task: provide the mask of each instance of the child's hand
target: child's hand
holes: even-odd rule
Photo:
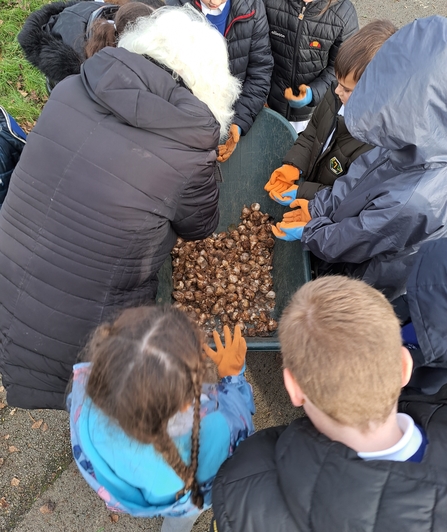
[[[287,100],[290,107],[295,108],[300,108],[308,105],[311,103],[313,96],[312,89],[308,86],[303,84],[298,87],[299,91],[299,96],[295,96],[291,88],[286,88],[284,94],[285,99]]]
[[[233,339],[231,336],[231,332],[228,326],[224,325],[224,332],[225,348],[222,343],[219,334],[215,329],[213,332],[213,336],[216,347],[216,351],[212,350],[208,345],[204,344],[204,352],[217,364],[218,372],[220,377],[233,376],[239,375],[245,363],[245,358],[247,349],[245,340],[242,336],[240,327],[237,325],[235,326]]]
[[[235,149],[238,142],[239,142],[241,133],[241,128],[236,124],[232,124],[230,127],[228,139],[225,144],[218,146],[218,153],[217,162],[224,162],[229,159],[229,158]]]
[[[290,206],[296,199],[298,189],[298,185],[293,185],[284,191],[279,193],[275,189],[268,193],[271,199],[272,199],[281,205],[286,206]]]
[[[308,207],[309,201],[304,199],[297,199],[290,203],[290,208],[295,208],[295,210],[284,213],[282,222],[288,222],[286,223],[295,222],[303,222],[307,223],[311,220],[311,216]]]
[[[263,188],[270,193],[274,191],[280,194],[288,189],[299,179],[300,173],[299,169],[291,165],[285,164],[273,171],[269,180]]]

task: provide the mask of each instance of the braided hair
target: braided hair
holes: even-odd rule
[[[152,306],[128,309],[122,312],[113,323],[100,326],[95,332],[85,351],[85,358],[91,361],[91,370],[86,389],[87,394],[95,405],[103,411],[106,416],[117,423],[126,434],[142,443],[153,445],[184,483],[184,487],[177,495],[178,499],[190,490],[193,503],[200,509],[204,505],[196,477],[198,466],[200,421],[200,399],[203,377],[206,365],[202,348],[203,337],[201,331],[183,312],[171,307]],[[193,404],[193,423],[191,439],[191,452],[189,465],[183,461],[175,444],[168,432],[168,422],[177,413],[184,409]]]

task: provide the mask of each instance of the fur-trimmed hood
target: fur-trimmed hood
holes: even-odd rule
[[[41,71],[54,85],[61,81],[68,76],[80,73],[80,67],[85,59],[84,50],[86,28],[90,15],[105,4],[100,2],[75,0],[68,2],[57,2],[51,3],[32,13],[27,19],[22,29],[18,35],[18,41],[22,48],[27,60]]]

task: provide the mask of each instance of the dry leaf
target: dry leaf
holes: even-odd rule
[[[33,423],[31,428],[34,429],[39,429],[41,426],[43,422],[43,419],[40,419],[38,420]]]
[[[0,393],[5,391],[5,390],[4,386],[0,386]]]
[[[49,427],[48,427],[47,423],[43,423],[42,427],[42,431],[45,432],[47,431]]]
[[[10,453],[19,452],[19,449],[14,446],[9,446],[9,448],[8,448]]]
[[[119,518],[120,517],[116,514],[111,514],[110,517],[111,522],[114,523],[118,522]]]
[[[1,497],[3,498],[0,498],[0,506],[1,508],[5,508],[9,507],[9,503],[6,501],[5,497]]]
[[[4,463],[4,458],[0,458],[0,465],[1,467]]]
[[[10,435],[8,434],[4,436],[4,439],[7,440],[10,438]]]
[[[56,507],[56,503],[50,500],[48,500],[44,505],[40,507],[39,511],[43,514],[49,514],[53,513]]]
[[[14,477],[13,478],[11,481],[11,486],[15,486],[15,487],[19,486],[20,482],[20,480],[18,478]]]
[[[12,409],[10,413],[8,414],[13,415],[15,414],[17,409],[15,408],[13,410]]]
[[[5,403],[1,402],[0,403],[0,409],[4,409],[7,405]]]

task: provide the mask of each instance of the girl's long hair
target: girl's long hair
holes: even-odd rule
[[[201,509],[203,501],[196,478],[198,465],[200,418],[200,399],[205,363],[202,345],[203,339],[201,331],[183,312],[171,307],[152,306],[128,309],[122,312],[113,323],[100,326],[95,332],[85,351],[84,357],[92,363],[86,390],[93,403],[109,418],[117,423],[126,434],[144,444],[152,444],[184,482],[184,489],[178,493],[178,497],[191,490],[193,503]],[[171,418],[191,404],[193,405],[193,420],[190,463],[186,464],[182,459],[175,444],[168,433],[168,423]]]

